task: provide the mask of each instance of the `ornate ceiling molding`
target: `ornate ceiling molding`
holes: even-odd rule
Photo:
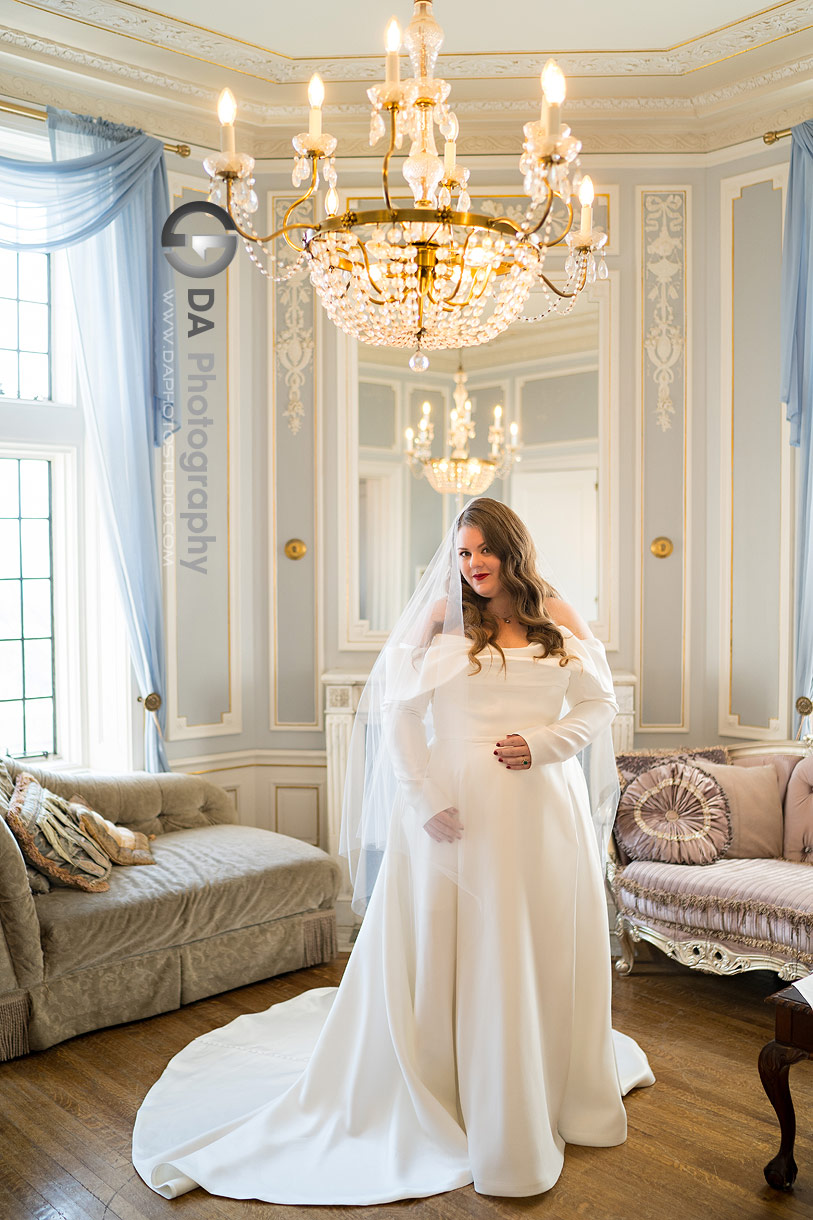
[[[581,132],[587,153],[708,153],[760,137],[765,130],[792,126],[810,117],[810,101],[805,96],[792,104],[769,105],[759,98],[749,112],[715,127],[650,125],[627,128],[587,119],[587,126]],[[123,100],[112,94],[104,99],[104,113],[109,120],[143,128],[172,141],[179,141],[211,149],[214,125],[211,116],[186,110],[168,114],[166,103],[155,99]],[[87,88],[78,88],[28,75],[0,70],[0,94],[34,105],[52,105],[85,114],[99,112],[99,96]],[[465,156],[516,154],[516,132],[507,125],[502,131],[472,129],[466,133]],[[258,134],[252,142],[251,153],[258,159],[290,159],[290,142],[287,136]],[[366,158],[372,155],[366,135],[349,133],[342,137],[341,159]],[[611,119],[614,112],[597,108],[596,119],[602,114]],[[681,118],[683,113],[675,110],[674,117]]]
[[[197,98],[209,105],[216,101],[217,91],[203,88],[178,78],[155,72],[116,60],[106,56],[88,53],[77,48],[15,30],[0,28],[0,43],[42,56],[47,56],[79,67],[95,69],[104,74],[121,77],[142,85],[147,85]]]
[[[279,84],[307,81],[316,69],[329,81],[369,81],[381,78],[382,56],[356,57],[336,60],[292,59],[271,50],[232,39],[224,35],[113,0],[17,0],[22,4],[188,57],[205,60],[226,69],[244,73]],[[683,75],[813,28],[813,0],[797,0],[683,44],[662,50],[577,53],[555,52],[562,68],[569,76]],[[447,79],[535,77],[539,71],[539,53],[522,52],[513,54],[449,55],[440,56],[440,70]]]
[[[813,72],[813,57],[808,57],[688,97],[668,96],[637,96],[573,99],[568,106],[568,117],[575,122],[582,116],[600,115],[610,120],[617,115],[694,115],[708,109],[752,95],[757,90],[763,90],[787,82],[798,83]],[[212,132],[218,91],[200,86],[190,81],[149,70],[102,55],[89,53],[71,46],[11,29],[0,29],[0,44],[33,54],[48,57],[73,66],[93,69],[102,74],[200,101],[212,116],[209,120]],[[242,116],[262,122],[302,123],[306,119],[305,104],[274,105],[247,101],[241,103]],[[455,108],[461,118],[483,115],[493,121],[495,114],[495,99],[462,100]],[[332,104],[329,112],[339,120],[367,119],[370,106],[360,102]],[[535,107],[526,99],[506,99],[499,102],[499,116],[511,115],[528,116]]]

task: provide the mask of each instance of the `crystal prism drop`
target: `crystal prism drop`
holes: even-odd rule
[[[414,372],[423,372],[427,370],[429,366],[429,358],[419,349],[414,352],[409,361],[409,368]]]
[[[372,148],[385,134],[385,126],[383,118],[380,111],[377,110],[372,113],[371,117],[369,139],[369,143]]]

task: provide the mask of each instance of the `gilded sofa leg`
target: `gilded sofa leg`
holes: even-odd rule
[[[629,975],[634,967],[635,955],[634,943],[627,928],[619,918],[616,928],[616,932],[621,950],[621,957],[616,961],[615,966],[616,972],[623,976]]]

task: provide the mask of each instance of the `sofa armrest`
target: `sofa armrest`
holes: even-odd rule
[[[783,854],[786,859],[813,865],[813,755],[807,755],[798,762],[792,773],[788,782],[784,805],[784,841]]]
[[[198,776],[181,773],[158,773],[138,772],[110,774],[86,770],[65,773],[32,767],[7,758],[4,762],[14,779],[24,770],[53,792],[67,799],[78,796],[107,819],[148,835],[158,835],[171,831],[197,828],[209,825],[237,822],[234,806],[228,794],[216,785]]]
[[[28,988],[43,979],[43,958],[40,937],[40,926],[26,871],[25,862],[16,840],[4,819],[0,816],[0,921],[4,943],[0,947],[0,987],[3,991]]]

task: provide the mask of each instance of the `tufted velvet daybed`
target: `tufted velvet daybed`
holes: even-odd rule
[[[110,821],[156,837],[150,845],[156,863],[146,867],[113,867],[107,892],[91,893],[60,887],[33,896],[21,850],[4,818],[0,815],[0,1060],[48,1047],[83,1032],[168,1011],[190,1002],[287,971],[329,960],[336,955],[335,899],[341,882],[339,864],[318,848],[275,832],[235,824],[234,809],[225,791],[197,777],[180,774],[103,775],[91,772],[53,773],[24,766],[53,793],[71,799],[77,795]],[[7,758],[3,761],[13,779],[23,768]]]
[[[698,754],[688,761],[713,772],[719,779],[733,767],[773,769],[779,793],[773,825],[760,825],[759,804],[752,803],[749,818],[750,851],[735,840],[719,858],[710,863],[672,863],[657,859],[630,859],[621,843],[616,842],[607,872],[618,912],[617,932],[622,954],[615,967],[622,975],[631,972],[635,957],[634,943],[644,939],[680,962],[707,972],[733,974],[752,969],[771,969],[788,981],[813,971],[813,755],[797,743],[722,748],[726,767],[709,767]],[[774,844],[770,854],[753,846],[761,842]]]

